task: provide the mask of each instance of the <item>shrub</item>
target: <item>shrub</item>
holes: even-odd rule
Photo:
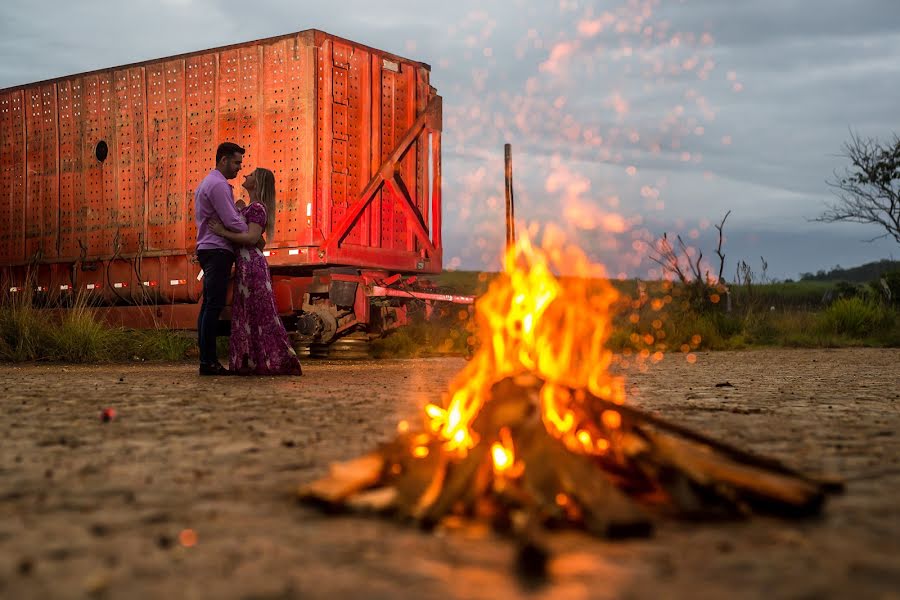
[[[859,338],[864,338],[876,333],[880,329],[890,329],[894,323],[896,314],[872,301],[857,297],[839,299],[830,305],[820,316],[819,327],[821,332]]]
[[[52,331],[51,324],[44,318],[29,304],[14,301],[0,307],[0,359],[15,361],[29,361],[44,358],[45,349],[51,345]]]
[[[48,358],[68,362],[99,362],[109,360],[115,348],[121,348],[122,334],[120,330],[111,329],[97,319],[93,311],[82,303],[65,311],[58,326],[51,330],[51,346],[46,353]]]
[[[745,328],[744,320],[734,313],[715,312],[707,315],[707,318],[714,327],[717,334],[723,338],[730,338],[742,333]]]
[[[870,285],[876,296],[882,299],[889,304],[896,306],[900,306],[900,271],[887,272],[879,279],[871,282]]]

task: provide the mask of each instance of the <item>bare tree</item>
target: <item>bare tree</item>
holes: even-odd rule
[[[716,253],[720,261],[719,270],[717,280],[719,282],[723,282],[723,275],[725,260],[725,256],[722,251],[722,246],[724,238],[723,231],[724,224],[731,211],[729,210],[724,216],[721,222],[715,226],[718,232],[718,243]]]
[[[827,210],[815,221],[826,222],[851,222],[878,225],[884,229],[885,233],[870,240],[891,237],[900,244],[900,138],[894,133],[892,142],[884,143],[872,138],[863,138],[851,132],[851,139],[843,145],[843,156],[850,160],[851,165],[841,174],[835,172],[834,179],[827,182],[835,191],[838,201],[827,205]]]
[[[677,247],[673,245],[665,232],[657,241],[654,255],[649,256],[650,259],[660,265],[665,272],[675,276],[685,288],[691,301],[696,305],[702,305],[712,290],[722,293],[727,293],[727,287],[722,277],[725,260],[725,255],[722,250],[724,237],[723,230],[724,224],[731,211],[728,211],[719,224],[715,226],[718,231],[718,242],[716,253],[720,260],[717,278],[711,277],[708,269],[704,272],[701,264],[703,257],[703,252],[698,249],[696,257],[692,258],[692,253],[680,235],[676,235]]]

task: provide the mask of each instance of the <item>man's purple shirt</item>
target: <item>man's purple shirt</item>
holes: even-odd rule
[[[248,226],[235,208],[232,189],[227,180],[221,172],[214,169],[202,180],[195,193],[195,221],[197,229],[197,250],[216,249],[223,249],[233,253],[234,249],[231,242],[209,230],[208,225],[209,220],[214,217],[218,218],[228,230],[240,233],[247,232]]]

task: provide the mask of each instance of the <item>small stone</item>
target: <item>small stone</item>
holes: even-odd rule
[[[26,576],[31,574],[34,570],[34,563],[32,559],[27,557],[23,557],[18,561],[17,568],[17,572],[21,575]]]

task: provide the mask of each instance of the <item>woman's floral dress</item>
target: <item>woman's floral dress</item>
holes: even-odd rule
[[[239,246],[236,252],[229,359],[231,372],[250,375],[301,375],[301,366],[277,311],[268,264],[261,250],[253,246]],[[267,218],[265,208],[262,204],[254,202],[240,211],[247,223],[257,223],[265,230]]]

